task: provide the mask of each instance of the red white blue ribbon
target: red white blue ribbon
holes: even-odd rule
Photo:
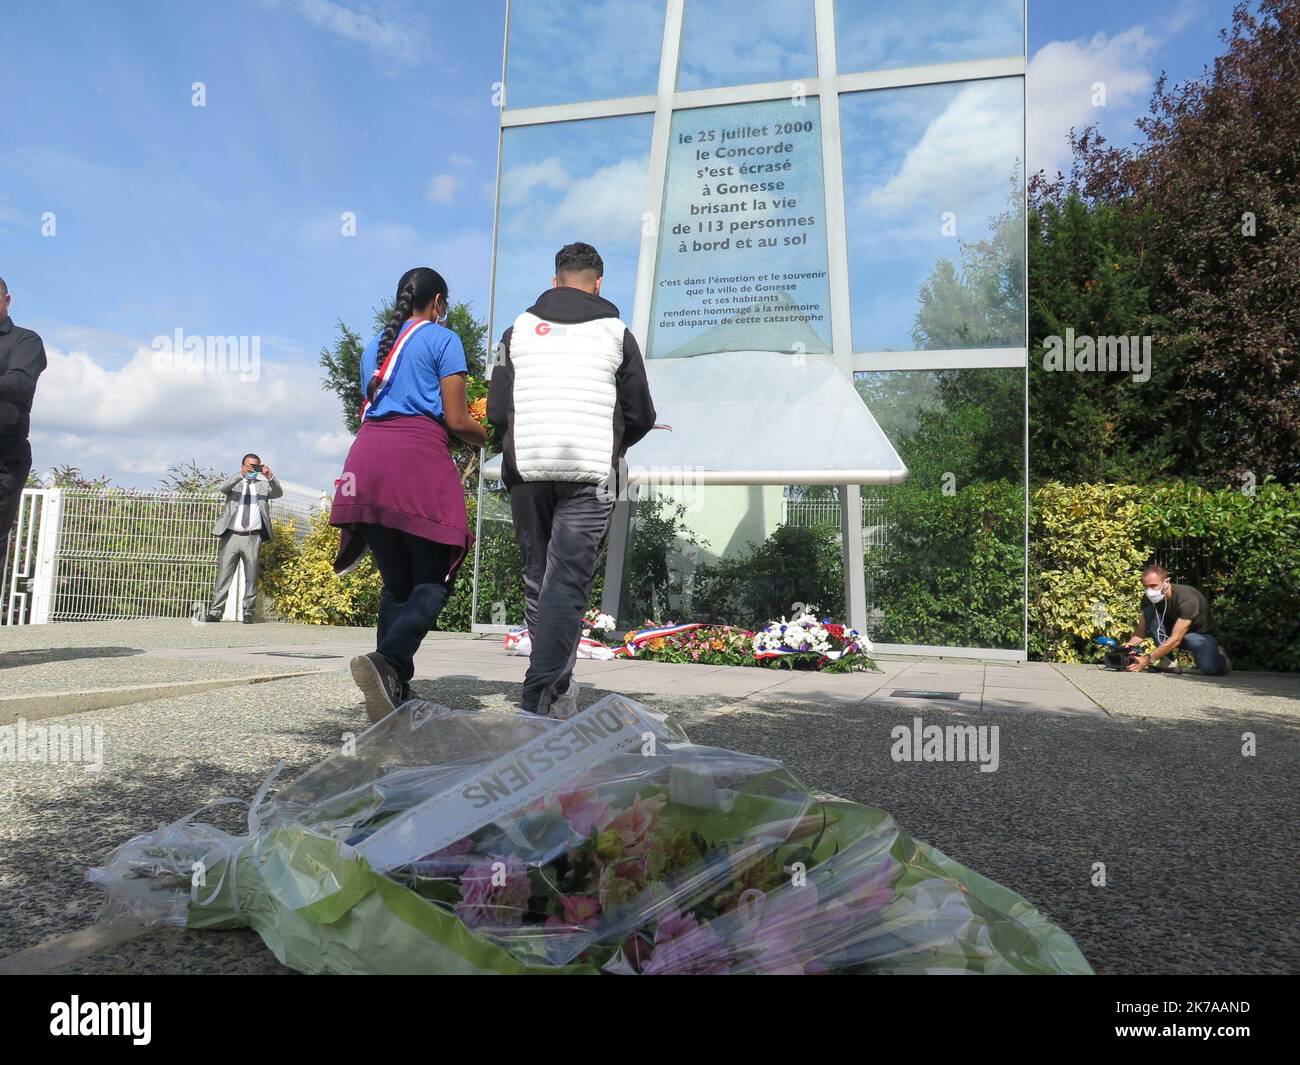
[[[704,627],[702,623],[691,623],[687,624],[672,625],[640,630],[626,640],[624,646],[617,649],[616,655],[622,657],[635,657],[638,649],[644,644],[652,640]]]
[[[389,386],[395,371],[399,355],[410,338],[422,328],[432,323],[426,319],[419,319],[406,324],[400,332],[388,354],[372,376],[372,380],[377,379],[379,383],[374,396],[374,404],[380,400]],[[361,408],[361,419],[365,418],[369,409],[373,404],[368,397],[363,400]]]

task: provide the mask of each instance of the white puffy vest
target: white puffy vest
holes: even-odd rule
[[[553,480],[598,483],[609,474],[613,458],[613,418],[617,400],[616,376],[623,359],[624,322],[617,318],[603,318],[581,323],[550,323],[527,311],[516,318],[510,340],[510,358],[514,369],[512,427],[515,465],[523,481]]]

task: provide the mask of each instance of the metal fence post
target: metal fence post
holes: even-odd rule
[[[63,498],[62,488],[47,490],[41,512],[36,540],[37,548],[30,588],[31,604],[29,624],[44,624],[49,622],[55,599],[55,577],[57,569]]]

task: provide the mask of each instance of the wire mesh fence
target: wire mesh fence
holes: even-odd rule
[[[1,589],[0,617],[6,624],[161,617],[190,617],[207,608],[215,576],[219,542],[212,532],[224,502],[216,493],[139,492],[107,489],[26,489],[19,523],[12,533]],[[321,503],[312,493],[299,493],[293,498],[272,502],[273,521],[293,520],[298,538],[306,534],[311,514]],[[56,521],[40,521],[45,511],[57,515]]]
[[[784,497],[782,501],[782,523],[791,526],[805,528],[823,527],[839,531],[841,524],[841,507],[838,499],[819,499],[807,500]],[[888,545],[888,522],[884,498],[864,494],[861,499],[861,518],[865,550],[880,549]]]
[[[54,577],[54,593],[50,621],[97,620],[139,617],[189,617],[210,596],[218,543],[211,530],[220,513],[221,500],[214,495],[107,493],[74,490],[63,492]]]

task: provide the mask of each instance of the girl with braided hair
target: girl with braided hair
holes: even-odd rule
[[[353,568],[369,547],[383,580],[377,627],[377,651],[352,659],[351,673],[364,694],[370,719],[377,722],[410,697],[414,655],[450,596],[456,572],[472,545],[462,483],[448,445],[450,434],[477,448],[486,444],[486,432],[469,411],[466,393],[467,360],[459,336],[446,326],[448,287],[441,275],[428,267],[417,267],[402,274],[387,327],[367,345],[361,357],[362,421],[337,483],[330,521],[341,529],[341,544],[333,567],[340,576]]]

